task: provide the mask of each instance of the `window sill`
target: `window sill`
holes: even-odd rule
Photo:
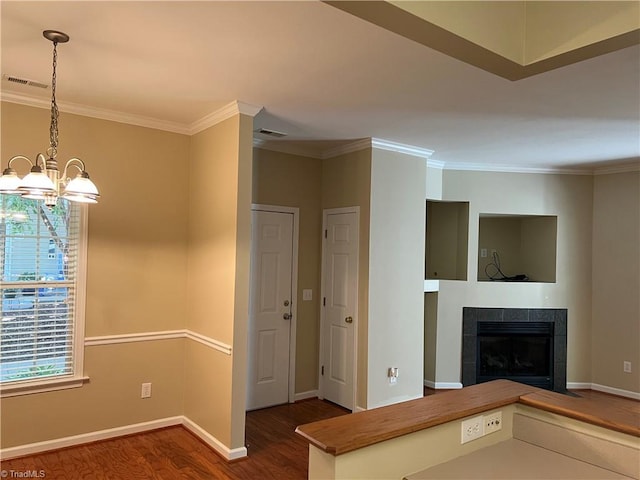
[[[5,398],[17,396],[47,392],[81,387],[84,383],[89,381],[89,377],[84,376],[80,377],[58,378],[49,380],[33,380],[0,386],[0,398]]]

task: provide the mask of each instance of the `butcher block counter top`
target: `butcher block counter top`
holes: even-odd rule
[[[596,411],[587,399],[580,399],[506,380],[495,380],[414,400],[299,426],[295,431],[317,448],[329,454],[337,456],[381,442],[456,420],[476,415],[486,411],[518,403],[566,416],[609,429],[640,437],[640,409],[636,412],[627,410]]]
[[[296,431],[313,445],[330,454],[339,455],[383,441],[473,415],[517,402],[521,396],[538,391],[537,388],[505,380],[497,380],[456,390],[449,391],[409,401],[299,426]]]

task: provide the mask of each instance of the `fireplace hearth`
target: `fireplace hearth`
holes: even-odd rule
[[[544,309],[482,308],[464,307],[463,314],[462,383],[466,386],[501,378],[504,378],[550,390],[566,392],[566,309]]]

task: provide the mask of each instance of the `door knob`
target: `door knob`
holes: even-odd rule
[[[353,323],[353,318],[350,316],[349,316],[345,318],[345,322],[350,324]]]
[[[283,319],[286,320],[291,320],[292,316],[292,314],[288,313],[284,313],[283,315]]]

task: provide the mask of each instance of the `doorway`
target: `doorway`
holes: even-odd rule
[[[294,401],[295,360],[298,226],[298,208],[261,205],[252,205],[252,224],[248,354],[247,411],[281,404]]]
[[[328,209],[323,212],[322,296],[322,303],[320,348],[321,356],[320,388],[323,398],[351,410],[355,408],[356,382],[358,306],[358,263],[359,241],[359,207],[351,207],[336,209]]]

